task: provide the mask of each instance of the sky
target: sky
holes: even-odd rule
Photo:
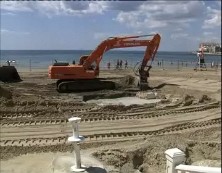
[[[1,31],[0,46],[1,50],[84,50],[95,49],[100,42],[111,36],[138,35],[157,33],[161,34],[161,41],[159,50],[164,51],[190,51],[197,50],[200,42],[216,42],[221,43],[221,1],[212,0],[210,1],[200,1],[196,0],[188,1],[156,1],[0,1],[1,24],[0,27]],[[139,50],[139,48],[133,48],[129,50]]]

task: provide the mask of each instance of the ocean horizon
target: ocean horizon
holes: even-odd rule
[[[17,66],[23,68],[28,68],[30,65],[34,68],[46,68],[57,60],[59,62],[65,62],[72,63],[74,60],[77,64],[81,56],[85,55],[89,55],[93,50],[0,50],[0,65],[5,65],[7,61],[15,60]],[[114,67],[118,59],[124,61],[128,61],[128,66],[133,66],[137,63],[142,60],[144,55],[145,51],[141,50],[110,50],[104,54],[100,64],[101,67],[105,67],[108,61]],[[191,52],[177,51],[158,51],[154,60],[154,64],[158,61],[164,62],[165,66],[168,66],[174,64],[175,66],[178,61],[182,63],[192,64],[197,61],[197,56]],[[205,59],[206,63],[210,63],[214,62],[220,64],[221,60],[220,56],[214,55],[205,55]]]

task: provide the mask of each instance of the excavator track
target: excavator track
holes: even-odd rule
[[[200,105],[187,107],[177,108],[166,110],[159,110],[151,111],[142,109],[137,111],[130,110],[132,111],[125,113],[124,113],[120,111],[111,111],[109,110],[108,112],[104,110],[96,112],[84,110],[85,111],[77,112],[79,113],[78,117],[80,117],[82,122],[95,122],[102,121],[100,122],[109,121],[121,120],[138,119],[150,119],[163,117],[170,116],[178,114],[192,113],[196,112],[200,112],[208,110],[218,109],[221,105],[217,102],[213,102],[206,104]],[[19,114],[15,113],[14,114],[10,112],[9,113],[3,112],[0,111],[1,115],[0,116],[1,121],[0,122],[1,127],[8,128],[12,127],[25,126],[31,126],[49,124],[64,124],[68,123],[68,117],[62,116],[64,117],[62,117],[60,112],[55,112],[37,111],[30,113],[32,112],[20,112]],[[65,112],[69,110],[63,110]],[[48,113],[50,112],[51,114]]]
[[[106,133],[92,134],[84,135],[85,141],[86,142],[108,141],[120,141],[136,139],[142,138],[150,136],[157,136],[164,135],[175,134],[190,130],[198,130],[207,128],[211,128],[220,127],[221,123],[221,118],[217,118],[213,119],[199,122],[188,122],[156,130],[146,131],[130,131],[109,133],[105,132]],[[35,137],[19,139],[3,140],[0,141],[0,147],[19,146],[34,146],[36,145],[41,146],[65,144],[68,143],[67,139],[69,135],[66,133],[62,134],[57,134],[57,136],[53,136],[53,138],[49,133],[49,136],[45,137]]]
[[[78,92],[91,91],[102,90],[109,89],[111,90],[116,88],[116,86],[114,82],[105,79],[101,79],[97,78],[98,79],[88,79],[68,80],[59,80],[57,83],[57,91],[61,93],[72,92]]]

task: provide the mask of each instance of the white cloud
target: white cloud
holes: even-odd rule
[[[35,6],[34,8],[33,6],[34,10],[38,10],[39,12],[48,16],[49,17],[50,17],[54,15],[59,15],[63,11],[60,1],[55,1],[57,2],[50,3],[50,1],[37,1],[36,3],[35,1]],[[34,3],[33,1],[32,4]]]
[[[221,44],[221,39],[216,36],[212,36],[208,37],[205,37],[201,38],[199,42],[213,42]]]
[[[24,11],[28,12],[27,11],[29,12],[32,11],[31,4],[31,3],[25,1],[21,2],[17,1],[2,1],[1,4],[1,9],[14,12]]]
[[[213,28],[221,26],[221,10],[213,9],[211,7],[207,7],[207,13],[208,19],[205,20],[203,26],[204,29]]]
[[[9,12],[8,12],[6,13],[1,13],[1,15],[6,16],[15,16],[17,14]]]
[[[89,3],[88,9],[84,10],[83,9],[83,13],[99,13],[100,14],[104,12],[107,7],[105,3],[105,2],[100,1],[97,1]]]
[[[203,32],[203,36],[201,37],[201,41],[208,42],[215,42],[220,43],[221,41],[220,37],[215,33],[213,32],[204,31],[206,32]]]
[[[140,34],[144,33],[142,32],[144,31],[138,31],[135,33]]]
[[[1,9],[12,12],[30,11],[38,11],[43,14],[49,16],[47,17],[51,17],[55,15],[73,15],[80,16],[84,14],[96,13],[100,14],[104,12],[107,8],[107,6],[106,2],[100,1],[89,2],[85,1],[31,1],[25,2],[27,1],[17,2],[16,1],[10,2],[4,1],[2,2],[1,3]]]
[[[42,1],[2,1],[0,6],[1,10],[1,15],[15,15],[20,12],[39,13],[50,17],[64,15],[75,16],[79,16],[97,14],[102,14],[109,12],[108,16],[112,16],[112,17],[116,23],[122,26],[112,25],[109,31],[101,28],[100,32],[96,33],[92,30],[86,32],[93,37],[92,42],[101,41],[111,36],[120,36],[119,32],[124,30],[126,33],[122,35],[128,35],[129,33],[142,34],[150,33],[152,31],[158,31],[163,34],[162,42],[169,46],[168,39],[174,39],[176,40],[174,44],[185,44],[179,39],[182,39],[192,44],[197,44],[201,39],[220,38],[218,35],[218,27],[221,26],[221,11],[217,9],[221,6],[221,1],[214,1],[207,9],[206,5],[210,3],[204,1],[159,1],[115,1]],[[0,33],[8,36],[10,34],[30,34],[27,32],[17,32],[12,30],[2,29]],[[204,29],[202,28],[208,29],[215,28],[214,32],[203,32],[208,30],[201,31]],[[92,20],[98,21],[97,15]],[[127,29],[121,27],[127,26]],[[112,27],[115,27],[112,33]],[[203,28],[200,27],[203,23]]]
[[[0,30],[1,34],[11,34],[24,35],[28,35],[31,33],[27,32],[15,31],[6,29],[2,29]]]
[[[214,34],[211,32],[203,32],[204,37],[205,36],[208,36]]]
[[[185,38],[189,38],[189,35],[186,33],[175,33],[171,34],[171,36],[172,39]]]
[[[175,25],[177,27],[186,27],[190,24],[189,23],[194,21],[201,17],[203,13],[203,8],[204,4],[202,2],[198,1],[146,1],[138,7],[138,10],[125,12],[123,11],[118,14],[115,20],[121,23],[134,28],[161,28]]]
[[[107,10],[123,11],[127,12],[125,11],[134,11],[138,10],[138,9],[140,6],[141,5],[145,2],[141,1],[106,1]]]
[[[161,28],[169,26],[176,25],[182,28],[188,26],[190,22],[194,21],[197,17],[202,15],[204,3],[199,1],[135,1],[130,1],[126,2],[122,1],[92,1],[94,2],[86,1],[8,1],[2,1],[1,4],[1,9],[6,10],[13,13],[23,11],[30,12],[37,11],[49,17],[52,17],[56,15],[68,15],[81,16],[87,14],[101,14],[107,11],[117,11],[118,15],[114,20],[120,23],[136,29],[147,28]]]
[[[1,29],[1,33],[9,33],[10,31],[6,29]]]
[[[121,33],[117,32],[119,33],[113,32],[114,33],[108,32],[95,32],[93,35],[94,39],[99,40],[101,41],[106,39],[110,37],[123,37],[121,36],[125,37],[123,36],[129,36],[129,33]]]
[[[178,27],[177,28],[176,26],[175,31],[183,31],[183,29]]]
[[[103,33],[99,32],[101,33],[94,33],[94,39],[99,40],[103,40],[111,36],[109,33]]]

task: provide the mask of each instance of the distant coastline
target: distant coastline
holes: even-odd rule
[[[209,52],[203,54],[210,55],[216,55],[221,56],[221,52],[215,53],[207,53]]]
[[[222,52],[221,48],[221,44],[220,43],[212,42],[203,42],[199,44],[199,49],[197,50],[202,50],[205,55],[210,55],[221,56],[221,52]]]
[[[212,55],[221,56],[221,52],[213,53],[208,52],[204,52],[205,55]],[[198,51],[195,51],[191,53],[195,54],[198,53],[196,52]]]

